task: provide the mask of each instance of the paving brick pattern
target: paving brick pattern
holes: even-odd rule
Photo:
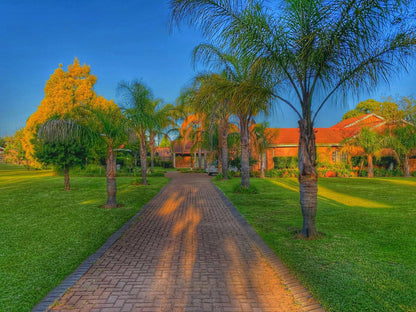
[[[115,242],[60,300],[51,310],[58,311],[141,311],[145,312],[158,311],[225,311],[286,311],[323,311],[306,297],[303,303],[295,300],[295,296],[283,282],[276,271],[242,225],[235,217],[208,177],[203,174],[182,174],[171,172],[172,181],[148,204],[139,219],[135,221],[119,240]],[[294,278],[290,277],[294,286],[299,287]]]

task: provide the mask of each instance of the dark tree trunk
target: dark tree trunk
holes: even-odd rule
[[[368,167],[368,178],[372,178],[374,177],[373,160],[373,156],[371,155],[367,155]]]
[[[198,164],[199,170],[202,170],[202,150],[199,146],[198,151]]]
[[[142,131],[140,135],[140,152],[141,168],[142,184],[144,185],[148,185],[146,177],[147,173],[147,154],[146,137],[144,131]]]
[[[246,118],[242,117],[244,118],[239,118],[240,124],[240,129],[241,151],[241,186],[245,188],[249,188],[250,187],[250,183],[249,179],[250,177],[249,166],[249,122]]]
[[[409,160],[408,155],[405,155],[404,158],[404,177],[409,177],[411,176],[410,173]]]
[[[301,232],[301,236],[308,238],[316,237],[317,233],[315,222],[315,218],[317,209],[317,182],[316,159],[316,155],[315,136],[312,122],[305,119],[299,121],[299,131],[300,135],[298,156],[299,160],[299,175],[300,197],[300,201],[303,218],[303,226]]]
[[[105,205],[103,206],[106,208],[116,208],[117,206],[116,195],[117,190],[116,183],[116,160],[112,146],[112,142],[110,142],[108,146],[107,156],[106,163],[106,167],[107,189],[107,201]]]
[[[221,118],[220,123],[221,132],[220,134],[222,138],[221,155],[222,153],[222,171],[223,179],[228,179],[228,172],[227,174],[228,168],[228,126],[227,121],[225,118]]]
[[[151,163],[151,169],[153,172],[154,168],[154,164],[155,150],[156,149],[155,144],[155,134],[153,133],[151,133],[149,140],[150,151]]]
[[[65,187],[64,189],[65,191],[69,191],[70,189],[70,184],[69,171],[69,167],[67,166],[65,166],[63,171],[64,175],[64,183]]]

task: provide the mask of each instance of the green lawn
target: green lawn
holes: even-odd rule
[[[298,184],[296,179],[252,179],[251,183],[257,187],[259,194],[232,194],[233,187],[239,183],[238,179],[215,182],[269,245],[322,304],[327,311],[416,311],[416,179],[394,178],[327,178],[319,180],[319,196],[317,218],[318,231],[325,233],[324,239],[312,241],[299,240],[294,238],[296,231],[300,230],[302,222],[299,201]]]
[[[111,210],[100,208],[106,202],[106,178],[71,177],[71,191],[67,192],[63,191],[63,177],[53,176],[51,171],[28,171],[20,167],[0,164],[0,311],[29,311],[52,289],[56,286],[85,259],[99,248],[111,234],[117,230],[127,221],[167,183],[167,178],[149,178],[150,186],[132,186],[133,178],[117,178],[118,189],[117,198],[124,207]]]

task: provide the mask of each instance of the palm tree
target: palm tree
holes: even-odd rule
[[[156,136],[165,135],[164,129],[175,126],[176,111],[174,106],[170,104],[162,105],[161,100],[157,99],[152,101],[152,108],[151,112],[152,116],[152,123],[149,124],[148,132],[149,134],[149,141],[151,164],[151,170],[155,169],[154,168],[154,160],[156,148]]]
[[[361,148],[363,153],[367,157],[368,167],[368,178],[374,178],[373,157],[379,156],[384,146],[384,141],[382,136],[376,132],[372,131],[367,128],[363,128],[357,136],[350,138],[346,140],[346,145],[349,145]]]
[[[223,179],[228,179],[228,173],[227,175],[228,165],[228,133],[230,125],[228,120],[231,116],[229,102],[226,98],[221,98],[221,95],[216,88],[216,74],[202,74],[195,77],[194,88],[194,103],[196,110],[205,115],[210,123],[209,128],[212,129],[214,123],[218,123],[219,141],[219,170],[222,170]]]
[[[262,112],[267,112],[270,107],[274,86],[268,71],[267,72],[262,58],[255,58],[249,55],[239,56],[228,54],[223,52],[213,45],[204,44],[197,47],[194,54],[203,60],[206,64],[221,68],[222,70],[221,74],[211,74],[209,83],[212,92],[227,105],[228,110],[238,118],[240,131],[241,159],[241,187],[246,188],[250,186],[249,179],[250,175],[249,168],[249,126],[254,117]]]
[[[115,151],[127,138],[127,125],[126,120],[118,106],[111,100],[105,107],[84,107],[82,116],[84,123],[90,127],[94,133],[95,141],[98,141],[100,145],[103,142],[107,149],[106,166],[107,192],[107,201],[103,208],[116,208],[118,205],[116,198],[117,189],[116,182],[116,160]]]
[[[254,145],[259,155],[260,165],[260,178],[264,178],[265,177],[264,173],[264,169],[265,165],[264,163],[265,153],[270,145],[271,140],[278,134],[276,131],[269,131],[267,130],[268,126],[268,122],[262,122],[264,123],[257,124],[253,127],[254,141]]]
[[[120,83],[118,89],[122,96],[122,101],[126,106],[125,114],[130,123],[130,127],[135,131],[140,141],[140,155],[141,167],[142,185],[148,185],[146,177],[147,173],[147,133],[149,129],[153,129],[154,123],[153,116],[154,118],[154,102],[153,95],[150,89],[142,83],[138,81],[133,81],[130,83],[124,82]]]
[[[335,2],[320,0],[297,0],[273,2],[273,7],[264,1],[204,0],[171,0],[172,23],[187,22],[202,29],[204,34],[221,46],[231,46],[239,56],[250,54],[264,59],[281,88],[275,90],[274,97],[291,108],[299,118],[299,169],[300,199],[303,221],[301,236],[311,238],[318,234],[315,223],[317,204],[317,180],[314,123],[319,112],[337,93],[347,94],[351,91],[373,87],[381,80],[388,81],[393,71],[406,67],[407,61],[415,57],[416,36],[415,25],[411,15],[412,8],[406,9],[407,2],[398,0],[368,1],[347,0]]]

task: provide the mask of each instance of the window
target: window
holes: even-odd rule
[[[337,163],[339,160],[339,152],[337,151],[333,151],[332,154],[332,161],[333,163]]]

